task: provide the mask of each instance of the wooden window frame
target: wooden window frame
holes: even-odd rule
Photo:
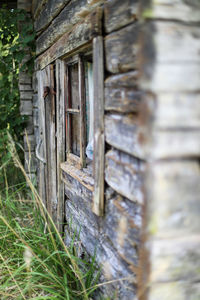
[[[105,149],[104,126],[104,70],[103,47],[103,36],[98,36],[93,38],[92,45],[86,45],[83,50],[76,51],[70,55],[71,59],[64,56],[62,60],[58,62],[64,66],[61,69],[66,71],[66,64],[78,60],[79,68],[79,94],[81,98],[80,112],[78,111],[73,111],[65,107],[66,114],[70,115],[72,113],[80,113],[80,157],[77,156],[71,153],[69,147],[69,135],[66,136],[68,147],[66,153],[67,161],[60,164],[61,170],[67,173],[85,186],[86,186],[86,177],[89,176],[88,182],[90,182],[88,189],[92,190],[93,194],[93,200],[92,209],[95,214],[102,217],[104,213],[104,157]],[[92,48],[93,62],[93,74],[94,96],[94,142],[93,165],[93,174],[91,177],[83,170],[86,165],[85,158],[85,149],[86,147],[84,138],[85,134],[84,130],[85,126],[85,95],[83,69],[83,62],[81,54],[87,53],[87,50]],[[68,94],[68,84],[66,72],[63,74],[57,72],[57,80],[61,82],[59,84]],[[66,101],[66,97],[69,96],[65,94],[61,101]],[[63,126],[65,128],[65,120]],[[64,78],[59,78],[60,75]]]
[[[85,106],[86,108],[85,99],[85,84],[84,59],[83,55],[80,54],[73,57],[70,60],[66,61],[67,83],[67,89],[66,106],[65,104],[66,110],[65,109],[66,115],[66,143],[67,161],[71,162],[76,165],[79,169],[86,167],[86,153],[85,155],[86,147],[86,137],[85,114]],[[67,67],[77,63],[78,65],[78,85],[80,104],[80,108],[78,109],[68,108],[68,106],[70,99],[71,82],[69,80],[69,68]],[[80,157],[72,153],[72,147],[71,142],[72,138],[71,127],[71,116],[75,114],[79,116],[80,120],[79,136],[80,138]]]

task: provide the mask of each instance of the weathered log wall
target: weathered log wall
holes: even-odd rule
[[[187,1],[159,0],[157,1],[143,1],[143,27],[141,55],[142,70],[141,85],[145,92],[146,96],[143,100],[147,109],[148,115],[147,120],[149,129],[146,133],[146,148],[148,152],[148,160],[146,172],[144,235],[145,248],[141,255],[142,273],[139,292],[141,300],[178,299],[176,300],[196,299],[200,297],[199,273],[200,261],[200,237],[199,233],[200,223],[199,213],[200,177],[199,159],[200,155],[200,67],[200,31],[199,27],[200,17],[200,1]]]
[[[106,294],[117,299],[133,299],[136,295],[136,278],[138,271],[138,252],[140,240],[141,220],[141,208],[143,204],[143,184],[145,168],[145,152],[142,145],[143,127],[143,122],[140,116],[142,104],[142,92],[138,87],[138,69],[139,61],[137,57],[139,28],[138,21],[138,1],[124,0],[126,1],[114,0],[109,1],[95,0],[90,1],[82,0],[62,0],[50,1],[33,1],[32,12],[37,35],[36,50],[37,54],[36,71],[45,67],[56,59],[70,54],[79,47],[90,41],[97,35],[103,34],[104,43],[105,79],[104,97],[105,101],[105,114],[104,131],[106,142],[105,165],[105,212],[103,217],[96,216],[92,211],[92,182],[77,180],[68,173],[65,167],[62,168],[62,180],[65,185],[65,220],[67,224],[65,231],[65,238],[67,245],[70,241],[70,237],[76,229],[81,228],[79,246],[91,256],[96,250],[96,261],[103,266],[102,281],[127,278],[125,280],[117,281],[113,284],[104,287]],[[38,118],[38,111],[36,106],[33,115]],[[39,134],[38,130],[36,139],[38,143]],[[78,171],[75,176],[79,176]]]

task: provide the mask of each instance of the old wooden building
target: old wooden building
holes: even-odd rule
[[[29,116],[29,125],[27,129],[30,147],[25,143],[27,170],[33,178],[36,174],[39,193],[60,230],[67,245],[75,231],[80,231],[76,244],[80,254],[85,253],[90,256],[96,254],[96,262],[102,266],[101,282],[112,280],[110,284],[102,286],[103,295],[122,300],[137,299],[160,300],[197,300],[200,296],[200,237],[199,233],[200,223],[199,213],[200,177],[199,159],[200,153],[200,2],[196,0],[70,0],[18,0],[18,7],[29,11],[36,33],[36,54],[34,75],[30,77],[25,73],[20,73],[21,113]],[[31,148],[32,156],[31,167],[28,169],[28,148]]]

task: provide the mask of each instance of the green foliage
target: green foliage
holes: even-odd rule
[[[0,299],[4,300],[9,299],[35,299],[79,300],[77,299],[89,300],[92,296],[97,288],[97,282],[99,275],[94,258],[89,262],[78,257],[73,238],[69,249],[64,243],[62,237],[57,230],[52,220],[44,206],[38,194],[25,172],[20,162],[12,142],[10,148],[12,157],[14,157],[15,164],[24,174],[27,182],[23,183],[11,188],[7,186],[5,190],[0,192],[0,295]]]
[[[19,73],[20,70],[27,70],[27,72],[31,72],[33,65],[35,44],[34,44],[35,36],[30,18],[25,11],[14,9],[10,10],[6,9],[0,9],[0,166],[4,165],[9,162],[10,157],[7,148],[7,130],[11,133],[15,140],[21,142],[26,118],[20,115],[20,101],[18,85]],[[0,185],[5,184],[2,173],[2,167],[0,170]],[[23,60],[26,54],[30,54],[31,59],[24,63]],[[8,173],[8,179],[12,178]],[[13,168],[9,168],[10,172]]]

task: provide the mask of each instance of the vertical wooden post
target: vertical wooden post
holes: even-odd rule
[[[66,78],[65,65],[64,61],[60,60],[56,60],[56,80],[57,84],[56,103],[56,126],[57,130],[56,134],[57,140],[57,202],[58,200],[57,209],[57,223],[58,229],[61,234],[63,230],[64,210],[64,185],[61,179],[61,170],[60,165],[65,159],[65,144],[66,146],[65,139],[65,102]]]
[[[79,88],[80,106],[80,161],[81,167],[85,167],[86,163],[86,158],[85,160],[86,153],[85,155],[86,143],[86,119],[85,115],[86,111],[85,98],[85,82],[84,69],[84,65],[82,60],[80,56],[79,57],[78,61],[79,77]]]
[[[103,36],[98,36],[93,39],[93,55],[94,93],[94,182],[93,205],[93,212],[99,216],[102,216],[104,212],[104,154],[105,150],[104,131],[104,72],[103,49]]]

